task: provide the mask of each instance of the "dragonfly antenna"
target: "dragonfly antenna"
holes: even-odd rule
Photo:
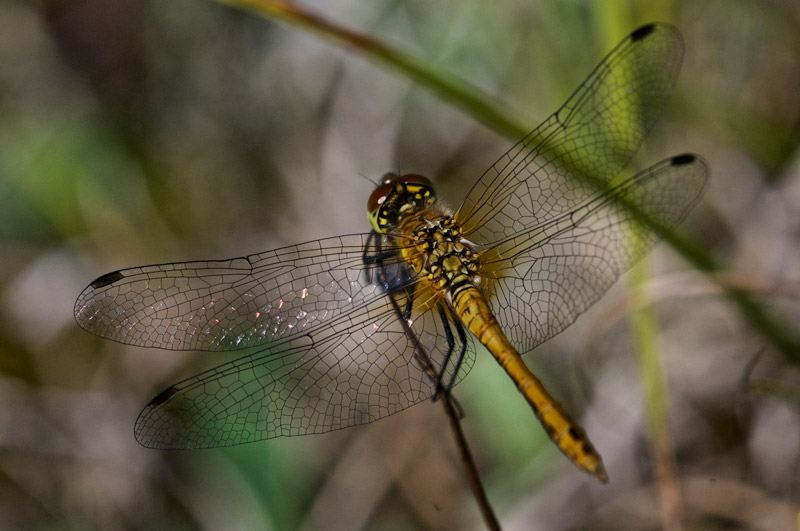
[[[368,181],[376,187],[380,184],[376,182],[372,179],[364,174],[360,173],[358,175]]]

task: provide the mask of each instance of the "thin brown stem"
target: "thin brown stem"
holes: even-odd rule
[[[487,528],[494,531],[499,531],[501,527],[490,505],[478,473],[477,467],[470,450],[465,436],[461,427],[460,416],[448,390],[441,388],[437,396],[438,400],[442,403],[450,423],[451,428],[459,453],[463,467],[474,496],[478,504]]]
[[[220,3],[251,11],[263,16],[320,36],[338,45],[352,50],[386,68],[393,70],[438,94],[445,101],[460,108],[491,128],[511,138],[519,138],[528,133],[528,128],[517,122],[512,115],[497,108],[488,95],[476,87],[438,69],[410,54],[377,38],[337,23],[312,10],[292,1],[282,0],[214,0]]]
[[[411,328],[408,317],[403,311],[397,297],[404,293],[409,300],[413,300],[415,290],[415,286],[412,282],[404,291],[399,291],[389,295],[390,302],[407,337],[412,340],[415,346],[414,355],[416,361],[437,389],[435,399],[441,402],[449,421],[462,464],[472,491],[488,529],[497,531],[501,529],[496,517],[490,505],[484,489],[474,460],[461,426],[459,412],[450,393],[449,388],[441,383],[442,371],[437,368],[416,334]],[[443,319],[447,318],[443,312]]]

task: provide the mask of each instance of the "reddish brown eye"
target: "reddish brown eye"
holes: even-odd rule
[[[388,196],[394,189],[395,185],[394,181],[388,182],[384,179],[384,183],[378,186],[371,194],[368,200],[367,209],[369,213],[375,212],[381,206]]]
[[[415,174],[405,174],[401,176],[391,173],[387,173],[383,178],[381,184],[373,191],[368,200],[367,209],[368,213],[372,213],[376,212],[394,190],[397,184],[412,185],[417,185],[425,188],[431,190],[433,189],[431,181],[427,178],[421,175]]]
[[[429,189],[433,188],[431,181],[426,177],[416,174],[404,174],[396,179],[397,182],[405,184],[417,184]]]

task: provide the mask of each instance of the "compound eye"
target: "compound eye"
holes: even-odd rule
[[[380,184],[387,184],[394,183],[399,179],[399,175],[395,173],[392,172],[388,172],[383,175],[381,179]]]
[[[432,182],[426,177],[418,174],[404,174],[396,179],[398,183],[407,184],[419,185],[432,190],[433,188]]]
[[[368,200],[367,209],[368,213],[373,213],[378,210],[395,188],[395,183],[396,175],[394,179],[384,179],[383,183],[373,190]]]

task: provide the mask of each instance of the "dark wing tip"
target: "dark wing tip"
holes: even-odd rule
[[[121,280],[125,276],[119,271],[113,271],[115,272],[108,273],[98,278],[90,284],[90,288],[97,289],[102,288]]]
[[[638,41],[644,38],[650,34],[655,30],[656,25],[652,23],[641,27],[632,32],[630,36],[631,40],[634,42]]]
[[[673,157],[670,162],[672,166],[680,166],[694,163],[698,157],[692,154],[682,154]]]
[[[179,392],[179,387],[171,386],[161,392],[150,401],[140,413],[134,425],[134,436],[138,443],[144,447],[158,449],[175,449],[186,448],[173,440],[174,432],[173,427],[156,411]]]
[[[171,386],[166,389],[153,398],[147,406],[147,409],[152,409],[157,407],[168,401],[171,397],[178,393],[178,388],[175,386]]]

